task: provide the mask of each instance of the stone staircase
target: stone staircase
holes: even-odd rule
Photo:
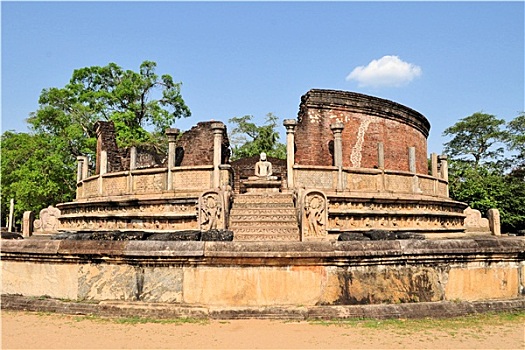
[[[300,241],[300,237],[292,195],[279,193],[267,193],[253,194],[241,194],[235,196],[232,208],[230,212],[230,219],[229,229],[234,232],[234,241]]]

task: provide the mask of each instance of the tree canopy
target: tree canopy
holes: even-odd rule
[[[525,114],[523,113],[505,125],[504,121],[487,114],[475,113],[445,130],[444,135],[453,137],[451,141],[445,143],[445,152],[451,156],[449,175],[450,196],[456,200],[465,202],[471,207],[484,213],[491,208],[496,208],[500,210],[503,231],[512,232],[525,229],[525,175],[524,171],[525,129]],[[518,151],[517,156],[509,153],[505,157],[503,145],[510,151]]]
[[[39,98],[39,109],[31,115],[28,121],[34,131],[68,139],[70,151],[74,156],[94,152],[96,134],[93,125],[97,120],[114,121],[119,146],[128,146],[148,142],[154,142],[157,136],[166,128],[171,126],[178,118],[191,116],[191,112],[185,103],[180,92],[181,83],[175,83],[170,75],[165,74],[160,77],[155,73],[156,62],[144,61],[140,66],[139,72],[124,70],[115,63],[111,63],[104,67],[94,66],[75,70],[69,82],[65,87],[44,89]]]
[[[70,201],[74,198],[76,189],[75,178],[76,174],[75,159],[68,151],[68,146],[60,139],[44,134],[15,133],[10,131],[2,133],[1,142],[2,153],[1,162],[2,185],[1,200],[3,213],[9,212],[8,203],[11,198],[15,198],[15,217],[20,220],[24,211],[31,210],[37,213],[43,208],[57,203]]]
[[[31,130],[30,134],[7,131],[1,136],[2,212],[8,212],[9,198],[15,198],[15,215],[19,221],[24,210],[32,210],[36,212],[50,205],[70,201],[75,197],[76,157],[80,155],[94,156],[96,149],[96,136],[93,124],[100,120],[114,122],[119,146],[124,147],[146,143],[155,145],[164,144],[164,129],[171,126],[178,118],[191,116],[191,114],[181,95],[181,83],[176,83],[170,75],[166,74],[159,77],[155,72],[156,62],[144,61],[140,66],[139,71],[125,70],[113,63],[103,67],[95,66],[78,69],[74,71],[69,82],[62,88],[55,87],[43,89],[39,98],[39,108],[27,118]]]
[[[505,132],[500,129],[505,123],[503,119],[498,119],[493,115],[478,112],[462,119],[455,124],[444,131],[443,135],[453,137],[450,141],[445,143],[445,153],[456,159],[468,160],[472,156],[474,167],[477,167],[481,161],[490,161],[496,159],[502,155],[504,150],[502,146],[497,145],[505,140]]]
[[[258,126],[252,122],[254,116],[248,115],[241,117],[235,117],[228,120],[235,125],[230,134],[230,139],[233,145],[233,151],[232,160],[236,160],[241,158],[250,157],[265,152],[268,156],[286,160],[286,146],[279,142],[279,134],[276,130],[278,117],[269,112],[266,117],[264,125]]]

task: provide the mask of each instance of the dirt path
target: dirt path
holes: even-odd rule
[[[2,349],[173,349],[177,348],[198,349],[220,349],[225,348],[248,349],[327,349],[525,349],[525,326],[522,319],[505,321],[499,319],[492,324],[442,325],[437,328],[429,327],[428,322],[422,326],[406,320],[407,328],[397,320],[396,326],[388,322],[366,322],[341,325],[330,323],[291,322],[263,320],[248,320],[214,321],[195,323],[133,323],[121,324],[114,321],[71,316],[5,311],[2,314]]]

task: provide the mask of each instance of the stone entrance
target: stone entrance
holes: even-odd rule
[[[266,192],[268,193],[249,193],[236,195],[230,213],[230,222],[229,227],[234,233],[234,241],[300,241],[300,236],[295,208],[292,194],[278,193]]]

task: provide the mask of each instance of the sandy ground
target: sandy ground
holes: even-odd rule
[[[525,324],[513,322],[438,329],[423,329],[386,326],[368,327],[360,325],[315,324],[307,322],[292,322],[265,320],[247,320],[213,321],[198,323],[165,324],[149,323],[120,324],[114,321],[71,316],[22,312],[4,311],[2,315],[2,349],[174,349],[178,348],[197,349],[220,349],[224,348],[243,349],[390,349],[525,349]]]

